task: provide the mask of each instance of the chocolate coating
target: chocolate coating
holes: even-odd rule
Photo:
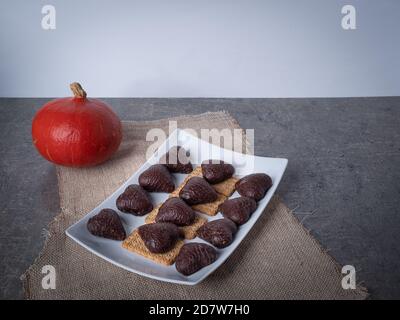
[[[173,177],[165,166],[160,164],[157,164],[150,167],[139,176],[139,184],[146,190],[150,192],[164,192],[168,193],[172,192],[175,188]]]
[[[129,185],[121,195],[117,198],[116,203],[117,208],[122,212],[132,214],[137,216],[141,216],[146,214],[150,212],[153,208],[151,200],[148,194],[141,186],[137,185]]]
[[[126,233],[120,218],[116,211],[109,209],[103,209],[96,215],[90,218],[87,223],[87,228],[90,233],[97,236],[109,239],[123,241],[126,237]]]
[[[237,225],[241,225],[247,222],[251,215],[257,208],[257,203],[254,199],[246,197],[237,197],[239,198],[229,199],[220,205],[219,209],[223,216],[231,220],[237,224]]]
[[[188,276],[198,271],[204,267],[214,262],[217,258],[217,253],[215,249],[211,246],[206,244],[200,243],[187,243],[182,247],[176,260],[175,264],[177,271],[184,275]]]
[[[218,195],[214,189],[204,178],[198,177],[192,177],[186,184],[182,189],[179,194],[180,198],[190,205],[213,202],[213,201],[217,200]]]
[[[143,241],[148,250],[153,253],[164,253],[170,250],[174,246],[176,242],[180,237],[180,232],[177,226],[171,223],[154,223],[150,224],[146,224],[139,227],[138,230],[139,235]]]
[[[220,219],[214,220],[209,222],[204,225],[197,231],[197,235],[202,239],[208,242],[218,248],[224,248],[230,245],[233,241],[234,235],[237,231],[237,227],[235,223],[228,219]]]
[[[182,173],[187,174],[192,172],[193,168],[186,150],[183,147],[177,146],[170,148],[166,154],[161,157],[159,163],[165,165],[168,170],[173,173]]]
[[[174,197],[165,201],[160,208],[156,217],[155,222],[169,222],[179,226],[187,226],[193,223],[195,217],[195,213],[192,208],[181,199]]]
[[[235,186],[238,193],[242,196],[253,198],[257,201],[261,200],[265,195],[272,185],[272,179],[267,174],[261,173],[254,173],[256,174],[251,174],[244,177],[237,182]]]
[[[230,164],[223,162],[225,161],[219,160],[214,160],[210,159],[210,160],[203,161],[201,165],[203,177],[210,183],[213,184],[221,182],[231,177],[234,173],[234,167]]]

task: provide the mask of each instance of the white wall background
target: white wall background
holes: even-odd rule
[[[301,0],[158,0],[125,1],[121,0],[28,0],[0,0],[0,97],[48,97],[69,95],[68,84],[73,81],[80,81],[91,96],[114,97],[295,97],[400,95],[400,0]],[[341,28],[341,7],[345,4],[355,5],[357,12],[357,30],[346,31]],[[41,28],[41,9],[44,4],[54,4],[57,13],[56,30],[46,31]]]

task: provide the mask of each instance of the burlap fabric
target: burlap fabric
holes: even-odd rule
[[[109,263],[84,249],[65,235],[66,228],[82,217],[87,212],[96,206],[121,185],[145,160],[145,151],[150,143],[145,141],[146,133],[152,128],[168,129],[168,119],[149,122],[123,122],[124,140],[118,153],[113,159],[100,166],[86,169],[77,169],[57,167],[61,212],[49,226],[49,234],[42,252],[33,264],[22,277],[26,298],[31,299],[364,299],[367,295],[366,290],[360,287],[355,290],[344,290],[341,286],[342,275],[338,266],[302,226],[287,207],[275,196],[270,204],[243,242],[225,263],[203,282],[196,286],[188,286],[166,283],[150,279],[128,272]],[[237,122],[226,112],[219,112],[176,118],[179,128],[192,128],[198,130],[202,128],[240,128]],[[42,289],[42,269],[43,265],[53,265],[56,270],[56,289]]]

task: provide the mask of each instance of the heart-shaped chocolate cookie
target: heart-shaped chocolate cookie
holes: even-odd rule
[[[157,215],[155,219],[156,222],[169,222],[179,226],[187,226],[193,223],[195,217],[195,213],[192,208],[181,199],[176,197],[174,197],[165,201],[160,208]]]
[[[143,241],[148,250],[153,253],[164,253],[170,250],[174,246],[176,242],[180,237],[180,232],[179,228],[175,225],[171,223],[153,223],[151,224],[145,224],[139,227],[138,230],[139,235]]]
[[[206,244],[200,243],[186,243],[181,249],[177,257],[175,265],[178,272],[182,274],[187,276],[192,274],[198,271],[204,267],[214,262],[217,258],[217,253],[215,249],[211,246]]]
[[[97,236],[109,239],[123,241],[126,237],[126,233],[120,218],[116,211],[109,209],[103,209],[96,215],[90,218],[87,223],[87,228],[90,233]]]
[[[188,181],[184,187],[180,191],[179,195],[184,201],[190,205],[200,204],[205,203],[209,203],[217,200],[218,195],[214,189],[204,178],[198,177],[191,177]]]
[[[252,213],[256,210],[257,206],[257,202],[253,198],[245,197],[237,197],[239,198],[230,199],[226,200],[223,204],[220,205],[219,210],[225,218],[227,218],[231,220],[238,225],[241,225],[248,221]]]
[[[116,201],[116,205],[119,210],[123,212],[132,214],[137,216],[141,216],[146,214],[153,210],[153,206],[150,198],[148,194],[141,186],[137,185],[129,185],[122,194],[118,197]]]
[[[272,185],[272,179],[267,174],[261,173],[254,173],[256,174],[251,174],[244,177],[237,182],[235,186],[236,189],[241,196],[249,197],[254,199],[257,201],[261,200],[265,195]]]
[[[168,193],[172,192],[175,188],[173,177],[165,166],[160,164],[155,164],[157,165],[153,165],[143,172],[139,177],[139,184],[146,190],[152,192],[164,192]]]
[[[204,225],[197,230],[197,235],[202,239],[210,243],[218,248],[224,248],[231,244],[233,240],[234,235],[237,231],[237,227],[235,223],[228,219],[218,219],[209,222]]]
[[[177,173],[182,173],[187,174],[192,172],[193,168],[189,157],[187,152],[184,148],[179,146],[175,146],[170,149],[166,154],[161,157],[159,163],[165,165],[170,172]]]
[[[219,183],[231,177],[235,171],[233,166],[221,160],[214,160],[210,159],[210,160],[203,161],[201,165],[203,177],[210,183],[213,184]]]

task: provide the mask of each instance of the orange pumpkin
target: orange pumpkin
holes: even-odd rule
[[[86,93],[82,88],[79,83],[72,83],[70,87],[74,94],[74,97],[63,98],[53,100],[45,104],[36,114],[33,120],[32,127],[32,136],[34,145],[42,156],[48,160],[59,165],[75,167],[91,166],[99,164],[107,160],[117,151],[122,139],[122,134],[121,121],[107,104],[97,99],[90,99],[86,97]]]

